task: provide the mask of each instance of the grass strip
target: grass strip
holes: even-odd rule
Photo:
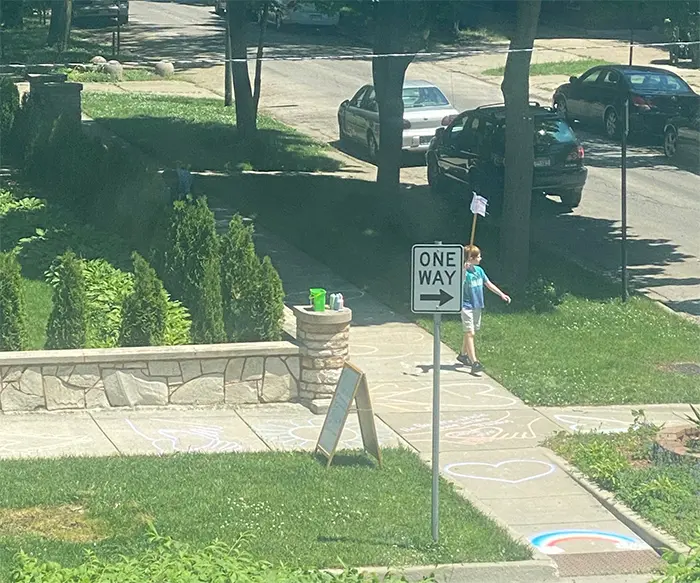
[[[96,531],[93,542],[73,542],[56,528],[18,534],[16,525],[5,524],[0,533],[0,581],[8,581],[12,558],[20,548],[44,560],[55,560],[67,567],[79,563],[86,548],[101,556],[136,555],[148,547],[148,521],[152,521],[159,532],[200,549],[217,539],[231,545],[244,533],[250,536],[249,553],[257,558],[294,567],[340,567],[344,565],[384,565],[399,566],[459,562],[483,562],[528,559],[529,552],[469,504],[446,482],[441,482],[441,536],[439,544],[433,544],[430,528],[431,471],[409,450],[385,450],[383,469],[378,469],[364,454],[346,452],[337,456],[330,470],[308,453],[185,454],[161,457],[65,458],[58,460],[7,460],[0,462],[0,525],[10,509],[43,507],[49,511],[71,505],[83,519],[74,521],[83,532]]]

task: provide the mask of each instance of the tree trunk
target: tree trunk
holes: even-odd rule
[[[377,182],[383,190],[390,191],[398,189],[400,182],[400,172],[402,164],[403,122],[404,107],[402,97],[403,85],[407,68],[413,57],[392,57],[378,58],[374,57],[373,62],[373,76],[379,115],[379,150],[377,164]]]
[[[231,36],[228,16],[226,14],[225,23],[225,58],[224,81],[224,106],[229,107],[233,105],[233,92],[231,66]]]
[[[51,4],[51,17],[47,41],[47,45],[51,46],[56,45],[61,52],[68,47],[71,26],[72,14],[72,0],[53,0]]]
[[[381,189],[388,192],[397,191],[400,183],[400,176],[402,153],[403,115],[404,111],[402,92],[406,71],[416,54],[393,57],[384,57],[380,55],[404,53],[405,49],[407,31],[407,3],[402,1],[387,1],[377,2],[375,10],[375,22],[376,26],[374,48],[375,56],[372,63],[373,77],[379,115],[379,136],[375,136],[379,142],[377,182]]]
[[[534,156],[534,119],[529,106],[529,72],[532,49],[537,29],[542,0],[518,0],[516,28],[510,44],[502,86],[506,109],[505,182],[500,242],[501,260],[504,279],[512,286],[525,286],[529,265],[530,225]]]
[[[229,26],[232,62],[231,67],[236,110],[237,128],[239,139],[247,141],[255,138],[257,129],[252,90],[249,75],[247,59],[247,45],[245,36],[247,20],[246,16],[245,3],[229,0],[227,4],[227,15]]]
[[[254,113],[256,120],[258,111],[261,92],[262,61],[263,57],[265,36],[269,11],[269,2],[264,2],[263,9],[259,26],[259,32],[256,59],[256,64],[254,82],[254,92],[253,96],[254,104]]]

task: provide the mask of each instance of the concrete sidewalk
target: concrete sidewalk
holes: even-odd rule
[[[454,352],[442,345],[441,474],[478,507],[509,529],[513,536],[529,541],[537,551],[554,559],[562,577],[572,577],[649,572],[660,563],[658,556],[640,537],[616,519],[554,461],[539,444],[548,436],[560,430],[624,431],[633,423],[631,407],[532,409],[486,375],[474,378],[464,367],[456,365]],[[0,416],[0,457],[163,454],[179,451],[220,452],[314,449],[323,420],[297,403],[246,407],[235,410],[131,410],[9,415]],[[409,447],[430,463],[431,439],[432,335],[406,320],[317,262],[273,235],[257,232],[255,244],[260,253],[270,255],[283,280],[289,304],[306,303],[309,287],[322,286],[331,291],[341,291],[353,313],[349,359],[367,373],[381,446],[385,447]],[[680,424],[678,406],[645,406],[650,421]],[[356,419],[351,416],[342,437],[340,448],[361,448],[361,439]],[[230,214],[224,209],[216,209],[218,219],[224,224]]]

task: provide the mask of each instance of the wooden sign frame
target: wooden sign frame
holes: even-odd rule
[[[369,454],[376,458],[380,468],[382,464],[381,454],[366,376],[359,368],[350,363],[346,362],[338,382],[318,439],[316,450],[327,458],[327,468],[331,465],[334,456],[344,427],[348,417],[352,403],[355,402],[364,449]]]

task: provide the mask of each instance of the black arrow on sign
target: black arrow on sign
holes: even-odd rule
[[[420,301],[439,301],[439,308],[455,297],[441,288],[439,294],[420,294]]]

